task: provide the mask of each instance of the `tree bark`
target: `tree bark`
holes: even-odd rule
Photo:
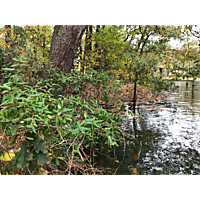
[[[89,29],[89,33],[88,40],[89,38],[88,45],[88,50],[91,51],[92,51],[92,40],[93,26],[91,25],[87,28]]]
[[[59,68],[64,72],[70,73],[71,69],[73,65],[74,59],[81,41],[84,31],[87,27],[87,25],[55,25],[52,39],[51,44],[49,60],[48,64],[50,67],[50,64],[54,65],[54,66]]]

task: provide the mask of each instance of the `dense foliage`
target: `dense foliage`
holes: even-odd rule
[[[103,98],[108,99],[108,95],[110,88],[105,86],[111,78],[105,74],[98,74],[94,72],[90,74],[80,76],[76,73],[72,73],[65,75],[63,74],[58,77],[54,70],[49,72],[49,79],[39,81],[36,79],[33,80],[37,83],[32,86],[27,82],[24,81],[25,77],[22,69],[28,65],[20,58],[17,63],[8,68],[2,69],[9,72],[18,72],[16,73],[9,73],[8,77],[8,81],[1,86],[3,96],[1,104],[1,113],[0,120],[2,132],[2,136],[1,143],[5,140],[6,136],[12,136],[13,139],[12,144],[19,138],[24,138],[21,148],[17,153],[13,159],[13,164],[17,167],[14,171],[14,173],[19,173],[19,169],[28,168],[29,173],[49,162],[51,157],[55,158],[56,165],[59,165],[59,160],[65,160],[69,162],[74,159],[78,162],[83,162],[83,158],[86,150],[94,152],[99,149],[96,147],[106,144],[110,146],[119,145],[123,140],[123,135],[120,126],[120,117],[114,108],[112,112],[108,112],[99,105],[97,100],[90,98],[83,100],[84,91],[82,97],[79,90],[83,91],[83,88],[79,88],[84,82],[91,82],[96,89],[100,84],[104,91]],[[76,173],[87,173],[83,170],[77,169],[73,169]],[[65,94],[66,83],[72,86]],[[6,147],[1,149],[1,153],[10,150]],[[80,93],[79,95],[70,96],[75,92]],[[93,160],[88,160],[89,164]],[[11,144],[10,149],[14,148]],[[62,85],[62,87],[55,88]],[[19,69],[16,67],[22,67]],[[11,173],[13,173],[12,168]]]

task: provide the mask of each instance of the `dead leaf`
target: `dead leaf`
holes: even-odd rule
[[[139,155],[138,154],[134,154],[133,156],[135,161],[138,161],[139,159]]]
[[[40,172],[40,175],[48,175],[48,171],[46,170],[42,172]]]
[[[138,168],[129,168],[129,172],[130,171],[132,175],[139,175],[139,173],[137,169]]]

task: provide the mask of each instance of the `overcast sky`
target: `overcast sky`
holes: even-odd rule
[[[181,41],[171,39],[170,45],[174,46],[172,47],[176,47],[180,48],[183,44],[187,42],[188,41],[180,42]],[[192,36],[189,41],[190,42],[194,40],[196,41],[199,39],[197,38],[193,36]],[[200,30],[200,25],[196,26],[198,27],[194,27],[194,30]]]

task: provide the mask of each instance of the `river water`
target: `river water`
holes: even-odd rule
[[[135,120],[130,116],[125,116],[121,123],[124,130],[135,137],[138,141],[138,143],[131,139],[127,141],[126,149],[119,147],[109,152],[107,148],[103,151],[110,157],[116,159],[111,159],[102,155],[98,155],[98,164],[110,168],[114,170],[119,167],[116,174],[121,174],[123,175],[128,174],[133,175],[137,174],[144,175],[156,175],[161,174],[165,175],[169,174],[182,175],[186,174],[191,175],[200,174],[200,81],[196,81],[193,90],[192,87],[192,82],[188,82],[188,87],[185,80],[179,82],[175,82],[173,87],[170,90],[170,97],[177,100],[172,103],[146,105],[138,104],[137,105],[136,113],[143,117],[143,119]],[[131,103],[124,103],[124,111],[132,110]]]

